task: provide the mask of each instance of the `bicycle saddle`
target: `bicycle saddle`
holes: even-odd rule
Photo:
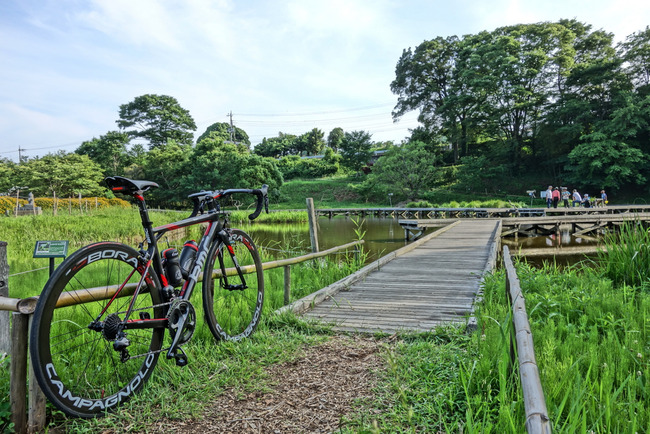
[[[118,176],[104,178],[108,186],[113,192],[117,192],[125,194],[130,194],[134,193],[138,191],[145,191],[151,188],[158,188],[159,186],[157,183],[149,181],[143,180],[132,180],[124,177]]]

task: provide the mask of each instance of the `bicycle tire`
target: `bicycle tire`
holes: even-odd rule
[[[115,408],[141,390],[155,367],[164,337],[164,328],[125,329],[130,358],[121,362],[121,353],[113,349],[116,331],[115,321],[124,320],[124,314],[133,297],[115,298],[101,318],[104,326],[101,330],[88,328],[109,302],[107,294],[117,285],[129,281],[123,292],[127,292],[136,286],[144,271],[138,252],[130,247],[119,243],[105,242],[86,246],[70,255],[56,270],[47,282],[35,309],[30,339],[30,352],[36,378],[47,398],[60,410],[70,416],[87,418],[99,416]],[[158,279],[151,272],[144,279],[145,286],[134,302],[132,317],[136,319],[157,318],[164,316],[164,310],[161,304]],[[54,307],[67,301],[78,303],[82,296],[88,299],[85,303]],[[110,321],[104,320],[112,314]]]
[[[221,267],[235,271],[232,259],[224,243],[216,241],[211,248],[204,270],[204,276],[202,287],[205,319],[212,333],[217,340],[236,341],[249,337],[255,330],[261,318],[264,299],[264,278],[261,260],[256,247],[250,236],[240,229],[228,229],[230,243],[240,266],[247,271],[244,277],[247,289],[227,289],[225,280],[220,274]],[[242,284],[241,279],[236,274],[227,277],[229,285],[237,285]]]

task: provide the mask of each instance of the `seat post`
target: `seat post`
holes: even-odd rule
[[[148,210],[145,199],[141,190],[139,190],[133,193],[133,197],[135,198],[138,205],[140,215],[143,228],[144,228],[146,240],[149,245],[153,244],[155,239],[153,229],[153,224],[150,219]]]

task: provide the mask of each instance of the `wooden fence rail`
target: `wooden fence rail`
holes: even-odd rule
[[[522,387],[526,417],[526,429],[529,434],[551,434],[551,427],[535,357],[532,334],[527,316],[524,297],[522,293],[517,275],[507,246],[503,246],[503,262],[506,272],[506,291],[512,305],[513,319],[518,357],[520,377]]]
[[[0,353],[7,352],[11,354],[11,383],[10,387],[11,419],[16,433],[43,431],[45,423],[45,399],[30,369],[29,381],[27,381],[28,351],[28,327],[37,302],[39,297],[31,297],[23,299],[9,298],[7,291],[1,291],[0,296],[0,315],[7,315],[12,311],[13,325],[10,336],[10,346],[4,351],[0,347]],[[347,250],[363,244],[364,240],[358,240],[323,251],[291,258],[266,262],[262,264],[263,270],[284,267],[284,303],[288,304],[290,300],[290,266],[329,255],[342,250]],[[83,303],[112,297],[117,289],[117,285],[112,291],[106,291],[106,288],[92,288],[88,290],[80,291],[75,295],[66,297],[57,301],[57,307]],[[2,267],[1,260],[6,257],[6,243],[0,241],[0,289],[7,289],[8,272],[4,272],[9,267]],[[136,284],[127,285],[121,293],[120,297],[131,295]],[[241,267],[245,273],[253,273],[253,268],[249,266]],[[26,402],[26,387],[29,383],[29,403]],[[236,273],[234,268],[225,270],[228,275]],[[213,276],[218,278],[221,274],[220,270],[215,270]],[[7,332],[10,325],[7,319]],[[202,281],[203,273],[198,280]]]

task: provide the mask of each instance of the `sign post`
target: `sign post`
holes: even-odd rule
[[[57,240],[55,241],[37,241],[35,247],[33,258],[50,258],[50,264],[49,273],[51,277],[54,270],[54,258],[58,257],[63,258],[67,257],[68,247],[68,240]]]

